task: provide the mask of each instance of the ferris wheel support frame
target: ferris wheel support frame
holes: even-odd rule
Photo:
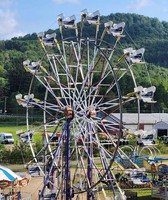
[[[75,16],[65,19],[61,13],[58,18],[60,33],[60,41],[57,40],[56,33],[52,34],[43,33],[38,35],[40,41],[50,65],[49,69],[42,66],[40,60],[37,67],[33,61],[30,66],[30,61],[23,62],[26,70],[34,75],[30,85],[28,94],[26,98],[17,100],[20,104],[27,105],[27,128],[29,131],[28,112],[28,107],[39,106],[44,112],[44,116],[43,125],[44,129],[43,140],[43,148],[39,152],[35,154],[29,137],[29,141],[34,160],[36,164],[44,174],[43,187],[39,194],[39,200],[50,198],[58,198],[70,200],[75,196],[76,199],[80,199],[80,195],[88,200],[92,200],[96,198],[100,199],[99,195],[102,191],[106,199],[105,188],[106,184],[111,195],[115,198],[121,195],[120,199],[125,199],[124,194],[116,181],[112,166],[115,161],[116,154],[121,155],[122,151],[119,147],[120,139],[123,135],[123,130],[124,126],[122,121],[123,105],[128,102],[137,99],[138,103],[138,125],[139,122],[141,90],[132,92],[122,97],[125,93],[120,86],[119,82],[128,71],[130,73],[135,87],[138,89],[132,69],[132,64],[141,63],[141,55],[137,62],[136,57],[136,51],[131,48],[125,49],[123,55],[117,60],[115,65],[112,58],[121,37],[126,37],[123,34],[125,23],[115,24],[111,21],[104,24],[105,28],[99,40],[98,35],[100,24],[100,15],[98,11],[90,15],[85,9],[81,14],[81,31],[79,35]],[[44,101],[38,101],[31,93],[34,76],[45,87],[46,91]],[[83,38],[82,33],[84,22],[91,24],[96,26],[95,34],[95,38]],[[101,142],[101,138],[98,133],[103,133],[113,146],[112,153],[106,149]],[[69,28],[75,31],[75,37],[64,38],[63,31]],[[61,129],[61,134],[54,149],[50,144],[52,137],[57,136],[57,131]],[[114,46],[103,40],[106,33],[115,37]],[[73,168],[73,158],[74,154],[78,158],[75,170],[76,176],[71,168]],[[120,113],[117,121],[113,116],[113,113],[117,111]],[[100,161],[101,167],[96,163],[97,155],[100,157]],[[95,154],[94,145],[98,146],[99,153]],[[72,136],[75,140],[75,144],[73,148],[71,147]],[[110,132],[117,138],[116,144],[113,140],[114,138]],[[58,47],[53,55],[53,46]],[[143,55],[144,51],[141,49],[138,53]],[[123,63],[127,65],[127,68],[123,67]],[[43,159],[40,165],[42,153]],[[51,130],[52,136],[48,135]],[[117,189],[120,195],[115,191]]]
[[[71,200],[74,194],[73,193],[71,186],[70,175],[71,175],[70,170],[70,159],[71,155],[70,148],[70,123],[72,119],[71,117],[69,118],[67,118],[65,126],[67,127],[65,127],[66,129],[66,141],[65,146],[66,144],[65,151],[66,149],[65,155],[66,159],[65,174],[66,174],[65,179],[65,186],[66,196],[66,200]]]

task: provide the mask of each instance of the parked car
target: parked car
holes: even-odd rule
[[[12,133],[10,133],[0,132],[0,142],[3,144],[14,144],[14,139]]]

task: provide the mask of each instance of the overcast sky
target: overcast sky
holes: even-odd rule
[[[49,28],[54,29],[58,27],[57,22],[57,16],[62,13],[67,17],[75,14],[78,20],[80,18],[80,11],[86,8],[89,12],[93,12],[99,10],[102,15],[108,15],[111,13],[121,12],[124,13],[135,13],[151,17],[157,17],[161,21],[168,21],[168,0],[0,0],[0,40],[4,39],[8,39],[12,37],[22,36],[29,33],[39,32],[48,30]]]

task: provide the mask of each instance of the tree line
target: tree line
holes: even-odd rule
[[[134,14],[129,14],[118,13],[114,14],[111,14],[107,16],[101,16],[100,34],[102,32],[104,27],[104,23],[111,20],[115,23],[118,23],[122,21],[126,23],[125,29],[125,33],[127,33],[127,37],[122,41],[122,46],[126,46],[130,39],[136,48],[140,48],[142,47],[146,49],[145,54],[145,59],[151,83],[156,86],[157,89],[155,95],[155,100],[158,102],[154,105],[142,105],[142,112],[157,112],[168,111],[168,65],[168,22],[161,22],[156,18],[151,18],[140,15]],[[43,52],[35,33],[32,34],[28,34],[23,37],[13,38],[10,40],[0,41],[0,111],[5,112],[6,107],[8,114],[17,114],[21,109],[17,104],[15,99],[15,95],[19,93],[23,93],[24,94],[28,93],[31,77],[31,75],[24,70],[23,65],[23,61],[27,59],[34,61],[39,60]],[[136,74],[140,73],[139,74],[139,82],[146,83],[148,80],[147,76],[137,68]],[[88,33],[92,32],[92,27],[88,26],[84,30],[84,36],[88,36]],[[72,33],[67,31],[66,37],[70,37]],[[39,85],[38,90],[39,93],[44,90]],[[55,31],[58,33],[58,30],[47,30],[48,33]],[[126,79],[124,80],[128,88],[129,86]],[[127,107],[128,111],[131,112],[131,107]],[[110,42],[109,38],[106,39]],[[47,59],[46,64],[47,66]]]

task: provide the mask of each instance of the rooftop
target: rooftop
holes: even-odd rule
[[[168,113],[140,113],[140,123],[145,124],[156,124],[158,122],[163,121],[167,123],[168,123]],[[137,124],[138,122],[138,114],[136,113],[123,113],[123,123],[126,124]],[[119,118],[120,113],[119,115],[119,113],[114,113],[113,115],[118,118]]]

